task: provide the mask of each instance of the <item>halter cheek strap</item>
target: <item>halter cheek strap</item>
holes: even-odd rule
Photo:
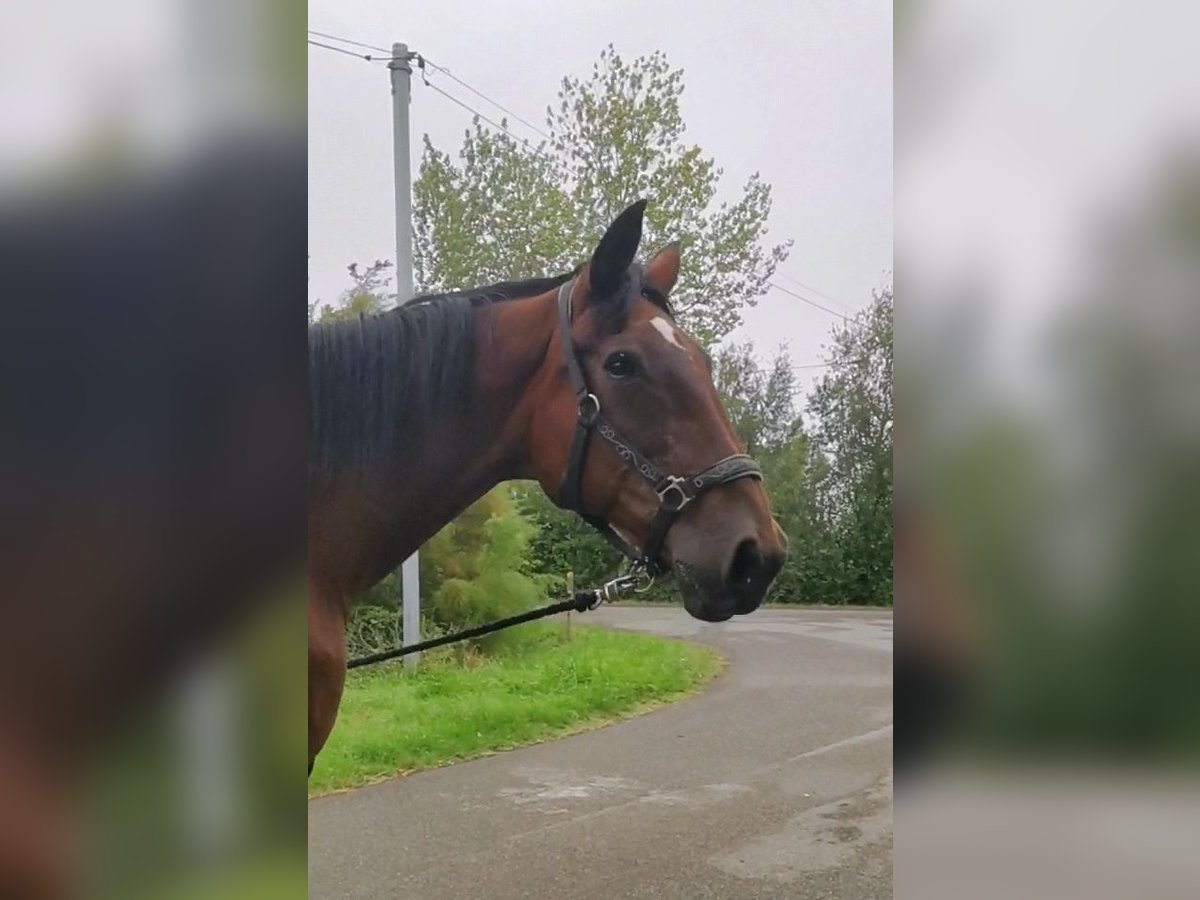
[[[627,556],[653,574],[661,570],[660,553],[669,529],[684,508],[703,493],[720,485],[748,477],[762,479],[761,469],[752,458],[744,454],[730,455],[691,476],[665,475],[650,461],[625,440],[603,416],[599,399],[589,390],[571,338],[572,311],[570,298],[574,280],[561,286],[558,298],[559,328],[569,379],[576,396],[578,411],[575,429],[559,495],[559,505],[575,511]],[[592,433],[599,434],[625,463],[651,485],[658,498],[658,510],[649,524],[644,545],[640,550],[630,545],[601,517],[587,513],[582,507],[582,476]]]

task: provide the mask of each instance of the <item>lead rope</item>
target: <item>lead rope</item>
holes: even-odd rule
[[[386,661],[441,646],[481,636],[531,621],[568,611],[584,612],[596,609],[604,603],[610,603],[631,592],[644,593],[653,583],[653,577],[639,564],[632,564],[628,570],[595,589],[577,592],[570,598],[513,616],[415,644],[369,654],[350,660],[347,664],[347,669],[353,669]]]

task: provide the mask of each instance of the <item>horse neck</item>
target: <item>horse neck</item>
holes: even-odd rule
[[[540,297],[482,305],[474,311],[475,374],[471,399],[416,436],[410,455],[398,464],[339,487],[319,511],[310,510],[310,534],[321,533],[315,542],[310,536],[310,573],[330,583],[330,589],[347,598],[371,587],[468,506],[501,481],[529,476],[526,450],[530,406],[525,392],[543,363],[557,322],[553,291]]]

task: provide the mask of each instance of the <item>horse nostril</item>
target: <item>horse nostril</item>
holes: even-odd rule
[[[752,539],[747,539],[739,543],[736,549],[730,566],[727,580],[730,588],[739,593],[752,590],[761,576],[763,569],[763,559],[756,541]]]
[[[779,554],[771,553],[764,555],[761,545],[755,539],[745,539],[737,545],[727,573],[727,586],[736,601],[737,612],[744,613],[752,611],[761,603],[769,587],[783,564]]]

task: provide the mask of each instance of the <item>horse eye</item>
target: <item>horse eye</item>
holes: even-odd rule
[[[610,355],[604,362],[604,368],[609,375],[618,379],[630,377],[638,371],[638,362],[637,357],[630,353],[623,351],[619,351]]]

